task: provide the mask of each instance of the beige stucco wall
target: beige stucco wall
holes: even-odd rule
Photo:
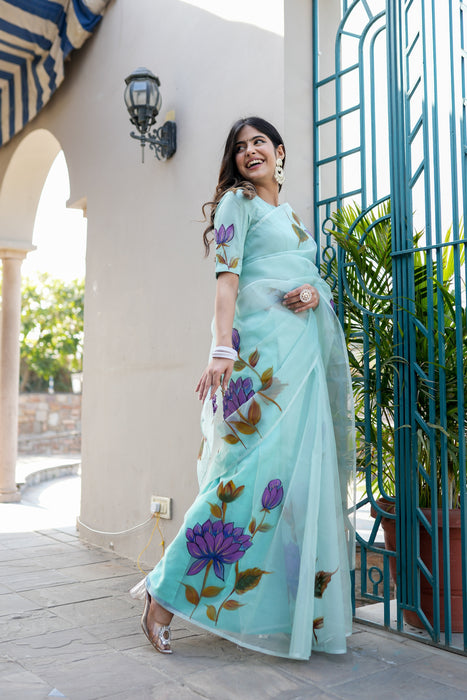
[[[123,530],[147,519],[151,494],[173,497],[173,521],[162,521],[166,542],[174,536],[196,492],[196,456],[199,444],[199,405],[193,390],[207,359],[214,292],[212,261],[203,260],[200,204],[210,198],[216,183],[221,151],[229,126],[239,116],[258,113],[276,124],[286,135],[288,179],[284,194],[311,224],[311,0],[286,0],[285,36],[245,23],[227,20],[179,0],[115,0],[93,38],[66,65],[66,80],[40,115],[21,134],[0,151],[0,178],[21,141],[38,129],[46,129],[63,147],[69,168],[71,189],[70,202],[86,201],[88,224],[86,276],[83,411],[82,521],[101,531]],[[160,76],[164,112],[174,109],[178,128],[178,151],[172,160],[161,164],[148,152],[142,166],[139,145],[129,137],[130,126],[122,98],[125,76],[142,64]],[[87,539],[135,558],[150,535],[148,528],[116,538],[80,530]],[[159,557],[158,542],[143,557],[153,564]]]

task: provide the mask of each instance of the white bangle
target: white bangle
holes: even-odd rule
[[[238,357],[237,351],[233,348],[228,346],[216,346],[212,354],[212,358],[219,358],[228,359],[236,361]]]

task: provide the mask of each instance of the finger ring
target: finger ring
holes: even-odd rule
[[[313,294],[310,288],[304,288],[300,293],[299,297],[301,302],[305,304],[310,302],[312,298]]]

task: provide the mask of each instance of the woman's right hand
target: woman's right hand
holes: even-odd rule
[[[204,402],[209,393],[213,397],[221,384],[224,392],[227,388],[233,371],[234,361],[226,358],[212,358],[209,364],[203,373],[196,387],[195,391],[199,393],[199,400]]]

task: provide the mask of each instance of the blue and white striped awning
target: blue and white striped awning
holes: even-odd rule
[[[4,144],[24,127],[48,101],[64,77],[64,61],[72,49],[81,47],[100,20],[109,0],[0,0],[0,146]]]

